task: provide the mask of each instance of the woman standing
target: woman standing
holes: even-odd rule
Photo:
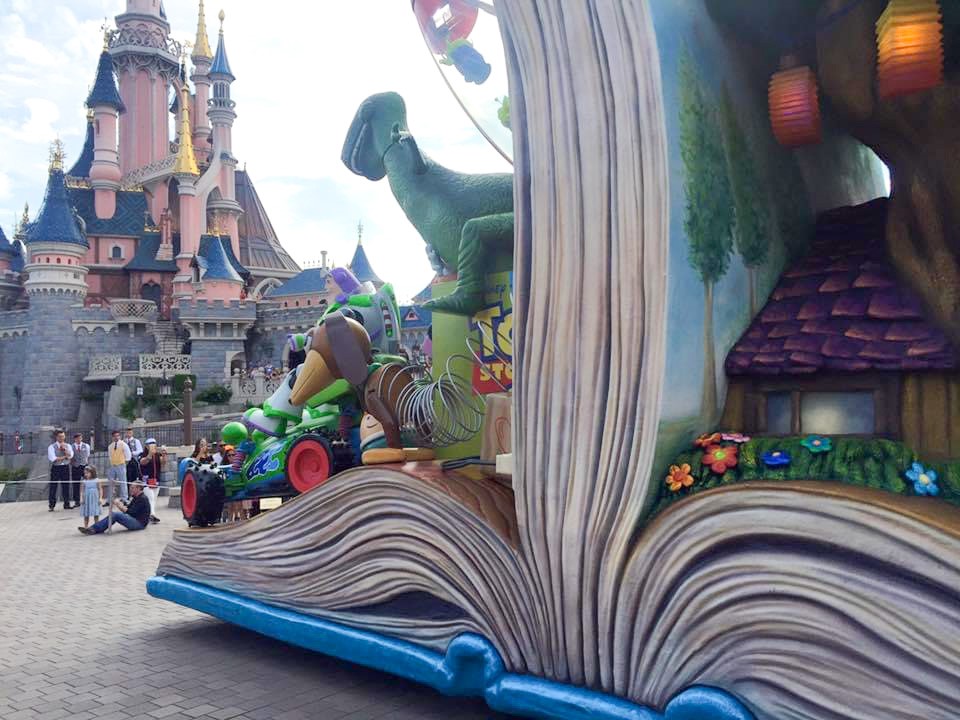
[[[146,484],[145,491],[150,504],[150,523],[159,523],[159,518],[155,515],[156,502],[159,492],[159,486],[162,480],[163,465],[166,459],[165,454],[159,450],[155,439],[149,437],[146,441],[146,448],[142,454],[139,462],[142,474]]]
[[[213,459],[209,450],[209,446],[208,442],[205,438],[201,438],[196,442],[194,451],[190,456],[200,464],[213,464]]]

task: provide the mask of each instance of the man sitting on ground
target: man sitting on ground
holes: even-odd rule
[[[103,533],[107,528],[112,516],[112,522],[119,524],[131,531],[144,529],[148,525],[150,514],[150,505],[148,499],[143,491],[143,481],[138,479],[131,483],[130,488],[131,497],[128,503],[116,498],[113,503],[114,510],[111,514],[89,527],[77,527],[81,533],[89,535]]]

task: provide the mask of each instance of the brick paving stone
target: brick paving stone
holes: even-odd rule
[[[184,527],[178,513],[161,503],[158,512],[162,522],[136,534],[118,528],[111,536],[84,537],[75,530],[80,521],[76,511],[47,512],[45,502],[0,504],[0,547],[17,549],[0,555],[0,628],[0,720],[262,720],[306,718],[313,720],[453,720],[505,720],[509,717],[490,711],[480,699],[447,698],[416,684],[281,643],[179,606],[149,597],[144,586],[174,528]]]

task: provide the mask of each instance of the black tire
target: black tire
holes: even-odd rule
[[[225,485],[223,473],[207,465],[191,464],[184,471],[184,483],[188,482],[187,475],[192,475],[192,479],[196,486],[196,501],[191,515],[188,507],[184,506],[183,513],[190,527],[205,527],[216,523],[221,520],[225,497]]]

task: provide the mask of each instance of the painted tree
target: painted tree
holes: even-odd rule
[[[732,248],[731,232],[734,222],[734,212],[724,148],[724,138],[716,109],[706,96],[699,79],[697,69],[689,52],[685,48],[680,61],[680,146],[684,175],[685,207],[684,228],[687,236],[689,262],[703,283],[705,293],[703,351],[704,365],[702,415],[710,424],[715,420],[718,406],[716,375],[716,358],[713,325],[713,294],[715,285],[728,270]]]
[[[757,287],[758,268],[766,261],[769,253],[770,236],[769,212],[756,161],[739,121],[726,82],[721,91],[720,113],[726,149],[726,156],[735,216],[733,238],[735,248],[747,269],[750,316],[755,317],[758,308]]]

